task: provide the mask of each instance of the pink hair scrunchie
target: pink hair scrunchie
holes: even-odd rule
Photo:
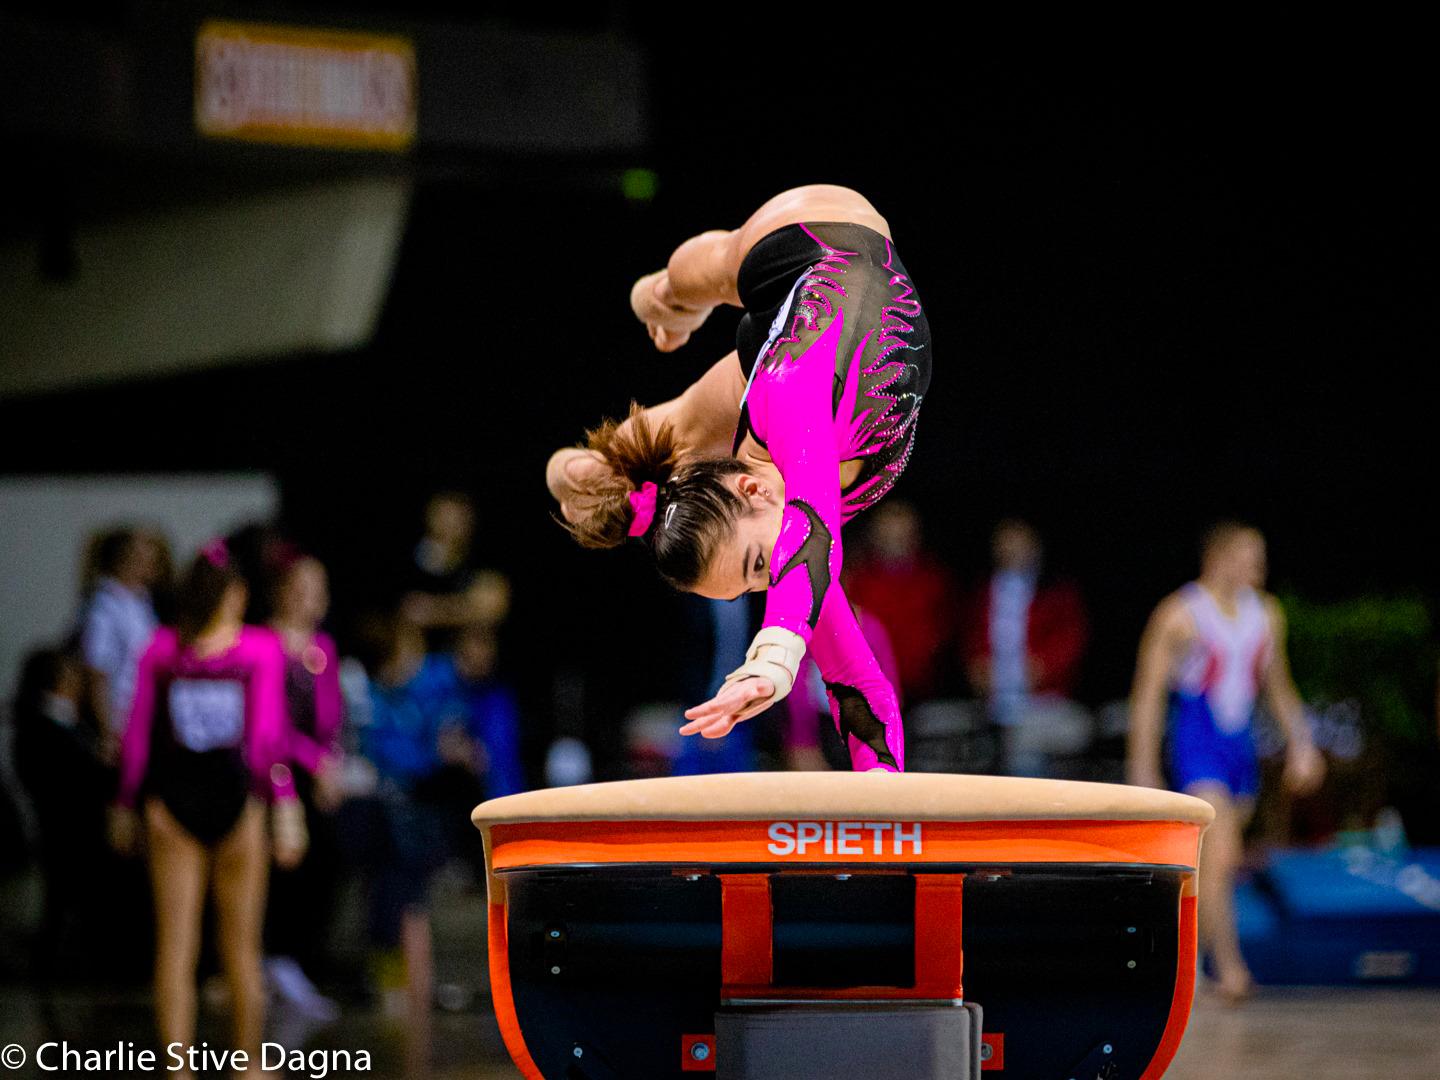
[[[640,489],[629,494],[628,498],[634,512],[634,516],[628,530],[628,535],[632,537],[643,536],[648,530],[655,516],[658,488],[655,483],[647,481],[641,485]]]

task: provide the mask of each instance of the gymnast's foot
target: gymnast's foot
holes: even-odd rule
[[[1216,974],[1211,984],[1211,990],[1225,1005],[1236,1006],[1252,997],[1255,989],[1252,976],[1242,962],[1238,963],[1216,964]]]

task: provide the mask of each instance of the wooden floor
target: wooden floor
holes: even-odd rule
[[[1240,1007],[1227,1007],[1207,998],[1198,999],[1182,1047],[1165,1080],[1440,1080],[1440,991],[1269,989]],[[442,1080],[513,1080],[520,1074],[511,1067],[448,1071]]]
[[[1267,989],[1240,1007],[1227,1007],[1202,997],[1197,1002],[1180,1051],[1166,1076],[1167,1080],[1440,1080],[1440,991],[1305,989]]]

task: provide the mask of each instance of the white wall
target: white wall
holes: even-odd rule
[[[0,478],[0,702],[10,698],[21,657],[33,646],[62,636],[70,629],[76,608],[80,561],[87,539],[95,530],[121,522],[158,526],[169,538],[180,566],[207,540],[247,521],[273,518],[279,510],[279,491],[273,479],[263,474],[157,474],[126,476]]]

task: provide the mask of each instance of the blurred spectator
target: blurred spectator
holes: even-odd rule
[[[14,757],[16,773],[33,807],[38,842],[36,852],[44,890],[43,916],[35,952],[35,978],[42,990],[48,990],[54,980],[68,935],[87,912],[99,916],[90,900],[97,868],[106,860],[105,815],[111,789],[111,774],[103,762],[99,734],[85,723],[82,706],[85,677],[78,660],[63,650],[45,647],[30,654],[22,668],[14,709],[15,735]]]
[[[785,723],[783,743],[787,768],[796,771],[826,770],[832,767],[822,748],[820,725],[834,723],[824,682],[814,661],[808,655],[802,662],[794,688],[781,705]],[[885,676],[897,689],[898,705],[904,706],[903,692],[899,688],[899,668],[889,635],[884,625],[866,610],[856,608],[856,615],[861,631]],[[848,755],[844,755],[839,767],[850,768]]]
[[[224,539],[234,566],[249,585],[249,601],[245,617],[248,624],[268,624],[272,622],[281,581],[299,554],[299,550],[287,537],[277,524],[271,521],[254,521],[235,528]]]
[[[117,739],[128,717],[139,659],[159,624],[151,595],[169,561],[165,543],[155,534],[135,528],[123,527],[110,530],[97,537],[87,557],[83,584],[87,587],[78,626],[80,650],[95,682],[93,701],[108,733]]]
[[[474,624],[462,628],[452,654],[429,657],[426,666],[431,678],[431,691],[437,700],[446,698],[458,704],[465,721],[466,731],[475,744],[475,766],[482,779],[484,799],[494,798],[524,790],[525,784],[520,755],[520,723],[518,703],[513,689],[496,677],[498,646],[495,632],[486,626]],[[468,808],[464,824],[469,831]]]
[[[425,509],[425,532],[415,548],[403,582],[402,615],[425,631],[427,644],[432,652],[450,648],[457,629],[471,623],[494,628],[505,620],[510,606],[510,582],[498,571],[475,568],[470,555],[475,526],[474,504],[468,496],[455,492],[442,492],[431,497]]]
[[[416,692],[426,713],[433,718],[440,764],[416,783],[416,795],[441,811],[447,827],[449,853],[466,861],[476,882],[484,879],[483,845],[468,816],[480,801],[522,791],[525,786],[520,757],[519,708],[513,689],[495,677],[497,644],[493,630],[473,623],[460,630],[452,652],[428,655],[417,678]]]
[[[1032,525],[1014,518],[999,522],[992,536],[992,574],[972,595],[967,603],[962,638],[966,670],[974,690],[987,699],[992,720],[1006,731],[1007,771],[1023,775],[1044,775],[1046,750],[1056,752],[1081,750],[1089,737],[1089,718],[1059,703],[1071,696],[1088,633],[1084,605],[1074,584],[1044,574],[1042,540]]]
[[[376,798],[347,811],[356,827],[351,831],[370,880],[370,935],[377,950],[375,979],[386,996],[408,984],[413,996],[430,965],[424,923],[433,875],[454,856],[462,857],[477,873],[484,861],[478,834],[469,823],[469,812],[484,798],[523,788],[518,748],[518,711],[513,693],[494,678],[495,644],[492,631],[481,625],[465,625],[451,654],[425,654],[422,633],[407,619],[398,616],[373,623],[370,633],[384,636],[383,657],[372,678],[369,722],[361,731],[360,751],[373,763],[380,779]]]
[[[971,597],[964,628],[965,669],[975,689],[992,697],[1001,708],[1029,693],[1054,693],[1071,696],[1088,635],[1086,615],[1078,588],[1068,580],[1053,578],[1043,573],[1043,547],[1038,532],[1025,521],[1011,519],[999,523],[992,536],[992,575]]]
[[[427,905],[431,877],[445,861],[444,830],[438,814],[414,800],[416,782],[439,768],[438,734],[432,717],[427,716],[416,688],[425,657],[423,633],[407,620],[394,615],[371,618],[363,630],[371,652],[379,658],[370,668],[369,720],[359,732],[359,750],[374,767],[379,778],[374,799],[357,800],[345,806],[345,843],[367,874],[369,898],[368,934],[377,952],[377,979],[383,990],[404,985],[405,974],[399,952],[403,919],[407,912],[423,913]]]
[[[518,750],[518,710],[512,690],[494,678],[495,640],[492,631],[478,625],[463,628],[451,653],[424,654],[423,640],[406,619],[396,619],[392,626],[394,646],[372,683],[372,718],[362,736],[362,750],[390,786],[407,793],[428,790],[435,777],[452,766],[470,775],[467,785],[478,794],[474,802],[524,789]]]
[[[335,910],[339,870],[333,814],[340,800],[341,757],[339,743],[343,713],[338,656],[334,642],[320,627],[329,609],[328,580],[324,564],[289,547],[274,552],[271,628],[277,632],[286,655],[285,692],[293,735],[292,759],[301,767],[294,773],[297,793],[305,807],[311,842],[302,863],[293,869],[272,871],[265,933],[270,953],[265,964],[269,983],[287,1003],[311,1020],[330,1021],[339,1016],[335,1004],[321,995],[306,974],[324,961],[327,932]]]
[[[887,632],[898,663],[899,680],[896,688],[911,702],[921,701],[935,694],[942,676],[941,666],[954,635],[956,592],[951,572],[924,548],[920,516],[910,504],[890,498],[871,511],[871,521],[860,557],[846,569],[846,592],[855,606],[879,620]]]
[[[413,684],[425,660],[424,637],[417,627],[395,615],[371,617],[361,631],[375,660],[369,664],[370,719],[360,734],[360,752],[376,766],[378,774],[386,782],[408,789],[411,779],[435,759],[423,722],[420,706]]]
[[[338,655],[334,641],[321,627],[329,609],[330,597],[327,570],[319,560],[293,551],[276,579],[270,626],[278,634],[286,655],[286,696],[294,739],[293,756],[311,779],[299,779],[296,783],[313,790],[316,801],[326,809],[333,809],[338,796],[331,775],[340,756],[339,741],[343,715]]]
[[[174,570],[173,555],[167,538],[162,530],[143,526],[114,526],[91,533],[81,557],[79,591],[82,603],[92,595],[105,573],[104,566],[111,557],[107,551],[117,535],[129,534],[153,545],[156,563],[153,582],[150,587],[151,598],[160,610],[161,622],[167,622],[171,613],[170,592],[174,584]]]

